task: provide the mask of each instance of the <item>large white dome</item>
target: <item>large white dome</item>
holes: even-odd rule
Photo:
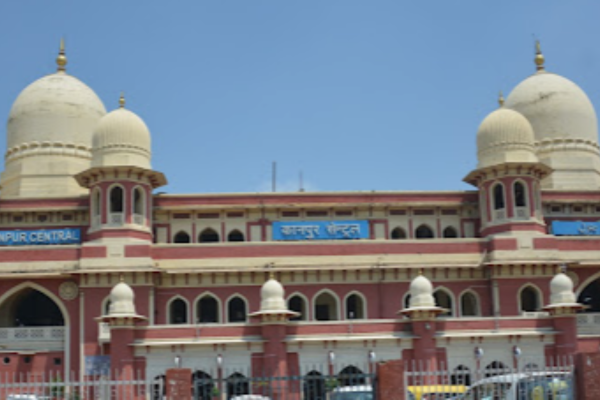
[[[90,151],[93,130],[98,121],[106,112],[105,107],[94,91],[78,79],[63,72],[59,72],[39,79],[28,86],[18,96],[11,109],[7,126],[7,148],[9,153],[24,144],[49,142],[53,144],[71,144],[84,146]]]
[[[59,56],[59,72],[41,78],[26,87],[16,99],[10,112],[7,127],[7,150],[5,156],[5,167],[0,178],[1,198],[44,198],[77,196],[85,194],[87,190],[79,186],[72,176],[90,168],[92,137],[93,131],[99,120],[106,112],[103,104],[93,90],[76,78],[63,72],[66,59]]]
[[[482,168],[508,162],[538,162],[534,149],[534,132],[528,120],[521,114],[513,110],[501,107],[488,115],[481,124],[477,132],[478,168]]]
[[[134,113],[122,107],[109,113],[100,120],[93,136],[93,151],[92,166],[135,166],[150,169],[151,145],[150,133],[146,125],[142,119]]]
[[[536,141],[540,142],[546,139],[579,140],[598,143],[597,117],[592,104],[581,88],[571,81],[561,76],[541,70],[526,79],[517,85],[506,99],[506,107],[517,111],[526,117],[534,129]]]

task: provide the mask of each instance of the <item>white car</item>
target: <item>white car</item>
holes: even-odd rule
[[[459,398],[462,400],[520,400],[541,399],[564,400],[574,400],[574,389],[573,374],[566,372],[532,372],[528,373],[520,373],[501,375],[490,377],[476,382]]]
[[[354,386],[344,386],[336,388],[331,392],[329,399],[332,400],[374,400],[373,387],[369,385],[356,385]]]
[[[260,395],[246,394],[244,395],[238,395],[230,398],[230,400],[270,400],[270,398],[265,396]]]
[[[52,397],[33,394],[9,394],[6,399],[7,400],[51,400],[51,398]]]

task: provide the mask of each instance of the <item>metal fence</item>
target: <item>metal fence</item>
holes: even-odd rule
[[[575,400],[575,371],[573,361],[570,357],[550,360],[515,360],[511,365],[498,361],[489,361],[484,363],[477,359],[474,367],[470,368],[463,363],[451,369],[446,365],[431,366],[425,363],[407,362],[405,376],[406,399],[411,400],[417,398],[432,400],[448,399],[475,400],[487,399],[534,400]]]
[[[246,371],[225,369],[217,371],[193,371],[190,381],[191,385],[190,395],[193,400],[341,400],[347,399],[345,392],[363,396],[351,399],[369,400],[373,398],[373,386],[375,375],[350,366],[341,370],[338,374],[327,374],[315,368],[303,375],[279,376],[253,376]],[[140,374],[119,380],[104,376],[87,377],[77,381],[73,375],[69,381],[58,375],[0,374],[0,400],[128,400],[165,400],[169,383],[164,375],[145,378]]]

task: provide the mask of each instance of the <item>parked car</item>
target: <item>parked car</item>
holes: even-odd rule
[[[442,384],[438,385],[408,386],[408,390],[413,396],[414,400],[448,400],[460,398],[460,396],[466,392],[467,387],[463,385],[445,385]]]
[[[51,400],[52,398],[48,396],[39,395],[35,394],[9,394],[6,399],[7,400]]]
[[[266,396],[259,395],[253,394],[246,394],[244,395],[237,395],[230,398],[230,400],[270,400],[270,398]]]
[[[329,395],[329,400],[374,400],[374,395],[372,386],[368,385],[356,385],[354,386],[344,386],[335,388]]]
[[[528,373],[520,373],[500,375],[483,379],[473,384],[465,394],[459,399],[464,400],[531,400],[535,399],[568,400],[574,400],[573,375],[567,372],[532,372]]]

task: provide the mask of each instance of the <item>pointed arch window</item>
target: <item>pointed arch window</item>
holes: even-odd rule
[[[226,381],[227,394],[227,398],[236,397],[246,398],[244,397],[242,395],[250,394],[250,380],[245,376],[239,372],[235,372],[228,377]]]
[[[295,317],[289,319],[293,321],[307,320],[306,311],[306,302],[302,297],[298,295],[293,295],[288,301],[288,310],[299,313],[299,315]]]
[[[198,323],[215,323],[219,322],[219,309],[218,302],[213,296],[209,295],[205,295],[199,299],[197,303],[197,314],[196,318]]]
[[[434,238],[434,234],[432,229],[426,225],[420,225],[416,230],[415,238],[419,239],[423,239]]]
[[[321,373],[315,370],[311,370],[308,374],[305,375],[304,380],[303,389],[304,395],[304,399],[309,400],[322,400],[326,399],[327,394],[327,390],[325,384],[325,379]]]
[[[526,207],[526,192],[524,184],[518,181],[513,183],[513,192],[515,204],[516,207]]]
[[[178,298],[173,300],[169,305],[169,324],[188,324],[188,308],[187,303],[183,300]]]
[[[246,321],[246,302],[240,297],[237,296],[229,300],[228,305],[228,322],[233,323],[238,323]]]
[[[110,194],[110,213],[122,213],[124,209],[124,195],[123,190],[120,186],[116,186],[111,189]]]
[[[99,188],[95,188],[93,193],[92,200],[92,222],[93,226],[97,226],[101,225],[101,210],[102,204],[101,195],[101,191]]]
[[[471,385],[471,372],[469,368],[463,365],[460,365],[456,368],[455,368],[451,377],[451,385],[463,385],[467,387]]]
[[[346,298],[345,307],[346,305],[346,319],[364,319],[365,317],[364,302],[362,297],[356,294],[352,294]]]
[[[321,321],[338,320],[338,302],[336,298],[332,294],[328,292],[324,292],[319,295],[315,300],[314,305],[314,316],[315,320]]]
[[[64,315],[55,301],[42,292],[31,287],[26,287],[21,290],[13,294],[4,301],[0,307],[0,327],[30,327],[53,326],[65,326]]]
[[[228,242],[243,242],[245,241],[244,234],[239,230],[235,229],[228,234],[227,239]]]
[[[406,233],[404,229],[400,227],[396,227],[396,228],[392,230],[391,235],[391,239],[397,240],[402,239],[406,239]]]
[[[453,314],[453,305],[452,298],[449,293],[445,290],[440,290],[442,289],[434,291],[434,298],[437,306],[446,309],[446,311],[438,316],[445,317],[451,317]]]
[[[145,197],[144,192],[142,188],[138,186],[133,191],[133,215],[134,223],[139,225],[143,225],[145,221],[144,214],[145,216]]]
[[[449,226],[445,228],[443,232],[443,237],[446,238],[458,238],[458,234],[457,230],[453,227],[451,226]]]
[[[220,242],[220,237],[219,235],[214,229],[210,228],[205,228],[200,234],[198,240],[201,243],[205,243]]]
[[[540,306],[539,294],[537,290],[531,286],[527,286],[521,290],[520,297],[520,302],[521,312],[535,312],[539,310]]]
[[[362,370],[354,366],[350,365],[341,370],[337,377],[340,386],[351,386],[366,385],[366,377]]]
[[[494,209],[497,210],[504,209],[505,207],[505,198],[504,187],[501,183],[495,185],[493,190],[494,202]]]
[[[179,231],[175,236],[173,242],[176,243],[190,243],[190,235],[183,231]]]
[[[477,297],[472,292],[465,292],[461,297],[460,302],[461,312],[461,316],[465,317],[472,316],[479,316],[479,309]]]

